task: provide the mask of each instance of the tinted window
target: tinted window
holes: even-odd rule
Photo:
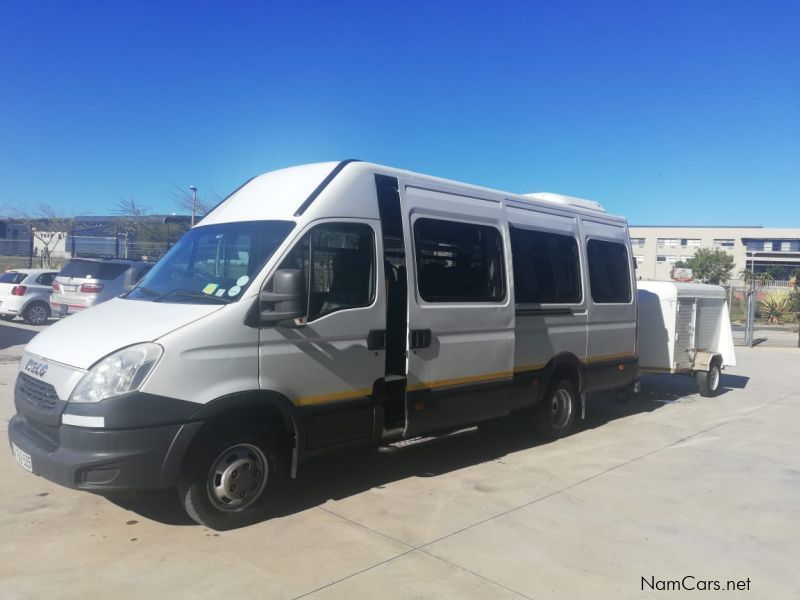
[[[578,246],[576,240],[570,236],[522,229],[511,228],[511,239],[516,303],[580,303],[582,296]]]
[[[0,283],[17,284],[21,282],[26,278],[27,274],[12,271],[8,271],[0,275]]]
[[[124,273],[131,265],[124,263],[105,262],[82,260],[70,260],[61,270],[58,275],[64,277],[86,278],[104,280],[111,280],[115,279]]]
[[[331,223],[315,227],[298,242],[279,267],[283,269],[298,269],[302,271],[308,290],[308,321],[336,311],[371,305],[374,295],[375,282],[374,238],[372,229],[368,225],[351,223]]]
[[[589,240],[587,244],[587,252],[592,300],[596,303],[628,303],[631,299],[631,289],[629,273],[627,249],[624,244],[597,240]]]
[[[505,295],[503,265],[502,238],[499,231],[494,227],[430,219],[418,219],[414,224],[414,239],[419,293],[426,302],[485,302],[502,300]]]
[[[36,279],[36,283],[42,285],[51,285],[57,273],[43,273]]]

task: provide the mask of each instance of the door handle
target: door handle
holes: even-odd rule
[[[367,348],[370,350],[380,350],[386,348],[386,330],[372,330],[368,332],[367,341]]]
[[[430,329],[419,329],[415,330],[411,330],[410,335],[409,345],[411,349],[426,348],[430,346],[432,337],[432,333]]]

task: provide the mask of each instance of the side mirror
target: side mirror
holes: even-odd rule
[[[294,319],[305,316],[306,312],[306,297],[305,284],[301,271],[294,269],[279,269],[272,278],[272,291],[261,291],[259,298],[261,305],[260,315],[262,324],[273,323],[280,321]],[[263,304],[272,305],[264,309]]]

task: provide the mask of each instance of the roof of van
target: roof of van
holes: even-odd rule
[[[284,219],[298,217],[315,202],[329,184],[349,174],[370,172],[398,177],[418,183],[434,186],[442,191],[469,191],[499,200],[507,200],[546,207],[561,206],[581,213],[619,220],[624,219],[608,214],[598,202],[552,193],[518,194],[474,185],[368,162],[349,160],[338,162],[312,163],[271,171],[255,177],[236,190],[205,216],[200,225],[239,220],[246,214],[251,218],[270,219]]]

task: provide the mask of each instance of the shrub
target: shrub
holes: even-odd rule
[[[772,294],[759,303],[760,312],[762,317],[766,319],[769,324],[777,324],[786,322],[788,320],[792,320],[793,307],[792,302],[788,294]]]

